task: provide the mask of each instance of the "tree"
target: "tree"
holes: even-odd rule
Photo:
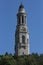
[[[37,53],[35,54],[33,53],[29,55],[17,56],[16,55],[12,56],[12,54],[6,54],[1,56],[0,54],[0,65],[43,65],[43,54],[38,55]]]
[[[42,65],[43,65],[43,54],[41,54],[39,60],[39,64]]]
[[[16,60],[14,60],[14,58],[10,55],[4,55],[2,58],[2,60],[0,64],[1,65],[18,65],[16,64]]]
[[[17,65],[26,65],[24,58],[20,57],[22,58],[18,58],[17,61]]]

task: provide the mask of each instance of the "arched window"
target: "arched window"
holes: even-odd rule
[[[22,16],[22,24],[24,24],[24,16]]]
[[[25,36],[23,34],[22,39],[22,43],[25,43]]]

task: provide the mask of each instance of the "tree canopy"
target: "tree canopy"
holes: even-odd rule
[[[43,65],[43,54],[38,55],[37,53],[35,54],[33,53],[29,55],[18,56],[6,53],[5,55],[0,55],[0,65]]]

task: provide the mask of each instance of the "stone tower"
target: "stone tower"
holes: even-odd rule
[[[29,38],[29,34],[27,24],[26,17],[26,13],[23,5],[21,4],[19,7],[19,9],[17,15],[17,24],[15,34],[15,54],[19,56],[20,55],[26,55],[30,54],[30,47]]]

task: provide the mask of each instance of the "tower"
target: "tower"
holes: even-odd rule
[[[19,7],[19,9],[17,15],[17,24],[15,34],[15,54],[19,56],[20,55],[26,55],[30,54],[30,49],[29,36],[28,28],[26,18],[26,13],[23,5],[21,4]]]

